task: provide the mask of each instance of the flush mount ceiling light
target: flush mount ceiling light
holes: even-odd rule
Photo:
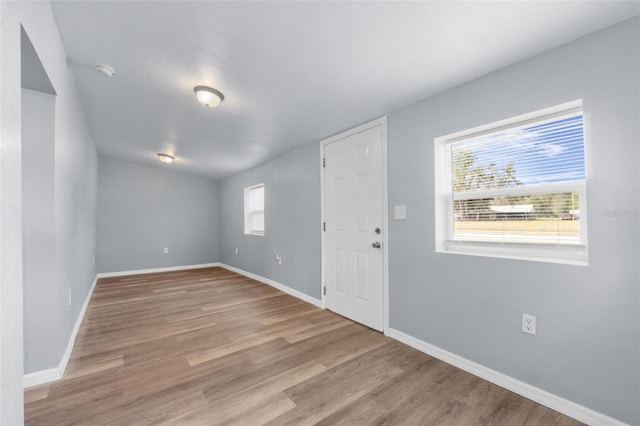
[[[106,65],[102,64],[98,64],[97,66],[96,64],[96,70],[101,73],[109,77],[113,77],[116,73],[114,69]]]
[[[217,107],[224,98],[223,94],[219,91],[215,89],[205,86],[196,86],[194,89],[197,99],[203,106],[208,107]]]
[[[157,154],[157,155],[160,161],[167,164],[173,162],[174,158],[174,157],[168,154],[160,153]]]

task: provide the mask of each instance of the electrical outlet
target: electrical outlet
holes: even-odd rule
[[[68,306],[71,306],[72,304],[72,291],[69,287],[68,294]]]
[[[523,313],[522,316],[522,332],[527,334],[536,335],[536,317],[532,315],[530,315]]]
[[[282,264],[282,257],[278,254],[275,255],[275,260],[278,264]]]
[[[163,253],[166,254],[168,254],[169,249],[167,248],[169,247],[164,247]]]
[[[238,252],[238,248],[235,248],[235,254],[237,255],[239,251]]]

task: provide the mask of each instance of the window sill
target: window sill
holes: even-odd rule
[[[250,232],[245,232],[245,235],[264,236],[264,231],[248,231]]]
[[[454,241],[443,241],[440,247],[436,248],[436,252],[445,253],[489,257],[542,262],[563,264],[581,266],[588,266],[588,260],[587,247],[583,245],[541,244],[505,243]]]

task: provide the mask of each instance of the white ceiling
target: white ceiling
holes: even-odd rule
[[[55,1],[52,7],[96,144],[102,154],[143,164],[216,178],[228,176],[440,92],[589,33],[637,15],[640,2],[539,2],[444,2],[229,2],[111,1],[103,2]],[[218,108],[207,109],[196,102],[192,87],[206,84],[223,92],[226,98]],[[118,73],[111,79],[95,71],[95,64],[108,64]],[[168,166],[160,163],[155,155],[160,151],[176,155],[176,162]]]

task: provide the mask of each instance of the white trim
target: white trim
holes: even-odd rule
[[[443,249],[436,249],[437,252],[445,254],[477,256],[519,260],[580,266],[587,266],[589,265],[586,253],[586,247],[579,245],[564,245],[542,244],[535,245],[531,244],[464,241],[443,241]]]
[[[266,220],[265,211],[265,201],[266,192],[264,183],[261,183],[244,188],[244,234],[249,235],[264,236],[266,225],[265,218]],[[251,201],[251,197],[252,191],[259,188],[262,188],[262,196],[263,200],[262,210],[254,210]],[[262,212],[263,216],[263,229],[254,229],[253,216],[254,212]]]
[[[324,211],[325,199],[325,186],[324,182],[325,172],[325,156],[324,152],[326,144],[320,143],[319,150],[320,148],[320,164],[321,208],[320,227],[319,227],[321,235],[321,276],[320,285],[321,305],[322,309],[326,309],[326,293],[325,288],[326,284],[325,275],[325,267],[326,261],[324,252],[325,242],[325,235],[326,227]]]
[[[458,255],[467,255],[584,266],[589,266],[588,257],[587,230],[586,179],[563,182],[532,184],[508,188],[498,188],[474,191],[454,192],[452,187],[451,170],[452,165],[451,152],[447,147],[452,143],[465,139],[470,139],[497,131],[514,128],[521,128],[532,123],[539,123],[557,119],[561,117],[582,115],[584,130],[584,151],[586,157],[588,133],[587,122],[584,118],[583,101],[581,99],[573,101],[443,136],[434,138],[435,225],[435,251],[439,253]],[[526,244],[514,245],[482,240],[454,240],[453,205],[455,200],[490,198],[503,196],[574,192],[579,192],[580,228],[580,242],[567,249],[555,244],[539,243],[532,237],[524,237]],[[585,175],[587,161],[585,157]]]
[[[325,221],[324,211],[325,201],[325,190],[324,179],[325,169],[323,166],[324,153],[326,145],[359,133],[377,126],[382,126],[382,213],[382,238],[383,260],[383,333],[388,336],[390,331],[389,310],[389,243],[388,230],[389,226],[388,207],[388,166],[387,115],[360,125],[320,141],[321,204],[321,221],[320,225],[321,239],[321,307],[326,310],[326,298],[324,293],[325,279],[325,258],[324,254],[325,242],[325,233],[323,229],[323,224]]]
[[[85,313],[98,280],[98,276],[97,274],[88,292],[82,307],[80,311],[73,329],[71,333],[67,347],[58,367],[60,372],[60,376],[62,377],[67,366],[74,346],[76,337],[78,333],[85,314]]]
[[[147,274],[151,273],[168,272],[211,267],[215,267],[222,266],[217,262],[212,263],[200,264],[177,266],[165,267],[157,268],[134,270],[99,273],[97,275],[98,278],[104,278],[121,276],[132,275]]]
[[[385,321],[385,334],[394,339],[427,354],[522,396],[587,424],[625,426],[623,422],[568,400],[469,360],[393,328],[389,328]],[[324,297],[320,300],[272,280],[229,265],[217,263],[182,266],[96,274],[70,336],[67,347],[58,367],[26,374],[23,377],[24,388],[27,388],[61,379],[69,361],[77,335],[98,279],[106,277],[141,274],[153,272],[178,271],[206,267],[220,267],[266,284],[320,308],[324,308]]]
[[[219,264],[220,267],[266,284],[292,296],[318,307],[324,309],[322,305],[322,301],[285,285],[261,276],[226,264]]]
[[[59,366],[54,368],[48,369],[26,374],[24,374],[23,379],[23,385],[25,389],[35,386],[59,380],[62,376],[60,372]]]
[[[23,386],[26,388],[62,379],[63,375],[71,356],[77,334],[79,330],[98,279],[112,277],[162,272],[178,271],[211,267],[221,267],[266,284],[315,306],[322,308],[321,301],[289,287],[264,277],[225,264],[217,263],[212,263],[180,266],[104,273],[97,273],[90,288],[72,331],[64,354],[57,367],[26,374],[23,377]]]
[[[99,277],[97,273],[88,292],[82,307],[77,318],[69,338],[66,349],[59,363],[58,367],[26,374],[23,377],[23,386],[26,388],[54,381],[61,379],[63,376],[71,356],[75,341],[85,314],[87,308]]]
[[[515,116],[461,131],[455,132],[435,139],[446,139],[451,142],[455,142],[462,139],[468,139],[503,130],[514,128],[524,127],[529,124],[556,120],[560,117],[575,115],[583,112],[583,105],[582,98],[568,102]]]
[[[213,263],[190,265],[138,270],[104,273],[98,273],[97,278],[103,278],[130,275],[164,272],[177,271],[195,269],[210,267],[220,267],[266,284],[320,308],[324,308],[319,300],[292,288],[267,278],[261,276],[223,263],[216,262]]]
[[[382,187],[382,203],[383,212],[382,219],[383,225],[382,236],[384,244],[383,248],[383,331],[384,335],[388,336],[390,332],[390,323],[389,302],[390,298],[389,279],[389,254],[390,250],[389,241],[389,219],[388,214],[389,210],[388,195],[388,138],[387,115],[382,118],[383,147],[382,150],[382,176],[383,182]]]
[[[613,418],[558,396],[499,372],[474,362],[414,337],[398,330],[391,328],[389,333],[390,337],[429,355],[522,396],[587,424],[594,425],[611,425],[622,426],[627,424]]]

